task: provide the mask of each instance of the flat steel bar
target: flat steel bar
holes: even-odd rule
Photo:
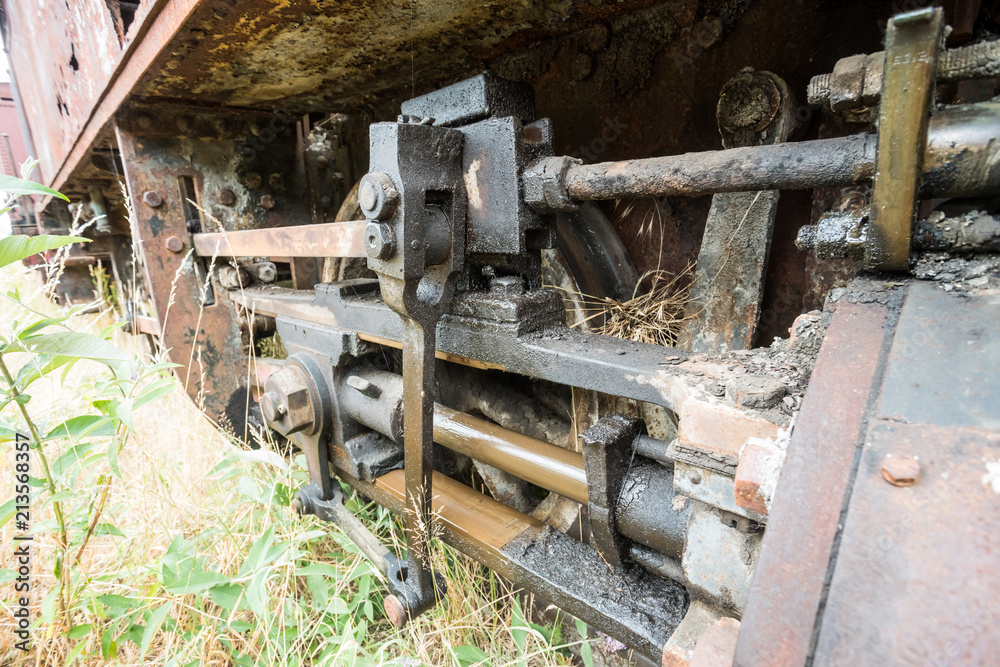
[[[275,228],[194,234],[193,239],[196,253],[201,256],[238,257],[266,257],[279,256],[291,258],[300,257],[366,257],[364,239],[366,221],[350,221],[346,222],[315,224]]]
[[[910,244],[928,129],[928,120],[934,88],[934,75],[944,22],[942,9],[930,7],[897,16],[889,21],[886,37],[886,50],[880,111],[876,171],[873,187],[869,231],[870,240],[866,247],[866,268],[900,271],[909,267]]]
[[[134,318],[134,330],[139,333],[148,334],[156,336],[162,335],[159,321],[156,317],[143,316],[139,315]]]

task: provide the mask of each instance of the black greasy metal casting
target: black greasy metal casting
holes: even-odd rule
[[[457,279],[464,266],[465,248],[466,194],[461,170],[463,135],[458,130],[413,123],[379,123],[371,126],[371,167],[365,185],[377,191],[370,206],[363,205],[371,224],[387,225],[396,246],[387,252],[383,244],[370,244],[368,266],[378,274],[383,301],[403,319],[403,416],[407,427],[404,436],[408,562],[400,603],[412,619],[435,603],[435,589],[430,564],[430,542],[433,424],[436,336],[437,322],[446,311],[454,295]]]
[[[617,506],[633,456],[633,443],[642,434],[644,427],[641,421],[621,415],[610,415],[602,418],[580,436],[583,448],[583,458],[587,476],[589,499],[588,507],[590,523],[595,545],[604,558],[613,565],[621,566],[625,560],[626,544],[617,527],[615,517]]]

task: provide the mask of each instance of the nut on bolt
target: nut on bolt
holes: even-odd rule
[[[320,426],[322,406],[316,404],[311,388],[311,382],[305,371],[296,365],[290,364],[271,374],[265,381],[264,392],[259,401],[262,415],[267,425],[285,436],[302,431],[308,434],[314,433]]]
[[[390,595],[384,598],[383,603],[385,611],[387,617],[397,629],[402,629],[406,624],[408,620],[406,609],[402,602],[394,595]]]
[[[167,237],[165,244],[166,248],[170,251],[174,253],[179,253],[184,249],[184,244],[182,240],[176,236],[172,235]]]
[[[895,486],[902,487],[906,487],[914,485],[918,481],[920,473],[920,463],[915,457],[903,456],[894,456],[890,454],[884,458],[881,468],[881,474],[886,481]]]
[[[157,191],[152,190],[144,192],[143,196],[143,202],[147,205],[153,208],[156,208],[162,205],[163,199],[161,195]]]
[[[235,203],[236,199],[235,193],[231,190],[227,188],[217,191],[217,199],[219,203],[225,206],[231,206]]]
[[[358,202],[362,211],[369,220],[384,220],[389,218],[395,210],[399,197],[399,193],[393,181],[386,173],[369,173],[362,178],[359,186],[358,197]]]
[[[260,409],[265,420],[269,423],[274,423],[282,421],[287,413],[287,409],[281,402],[280,396],[274,391],[264,392],[259,401]]]
[[[372,221],[367,224],[365,232],[365,243],[368,256],[373,259],[384,260],[388,259],[394,255],[395,251],[395,239],[392,227],[386,223],[376,222]]]

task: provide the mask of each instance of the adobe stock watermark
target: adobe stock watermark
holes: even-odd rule
[[[28,437],[18,432],[15,437],[14,475],[15,505],[15,528],[17,533],[13,538],[15,572],[13,600],[11,606],[13,610],[14,632],[20,641],[14,643],[17,649],[25,652],[29,651],[31,618],[30,609],[30,594],[32,589],[31,566],[33,536],[28,534],[30,527],[30,445]]]

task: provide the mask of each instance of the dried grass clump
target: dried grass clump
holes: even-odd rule
[[[590,318],[604,318],[604,322],[598,329],[599,333],[632,341],[674,347],[679,343],[687,322],[694,317],[685,314],[690,298],[690,266],[684,271],[673,276],[661,270],[647,272],[640,279],[632,298],[623,302],[608,298],[596,300],[592,308],[597,310]],[[640,294],[640,286],[649,282],[650,290]]]

